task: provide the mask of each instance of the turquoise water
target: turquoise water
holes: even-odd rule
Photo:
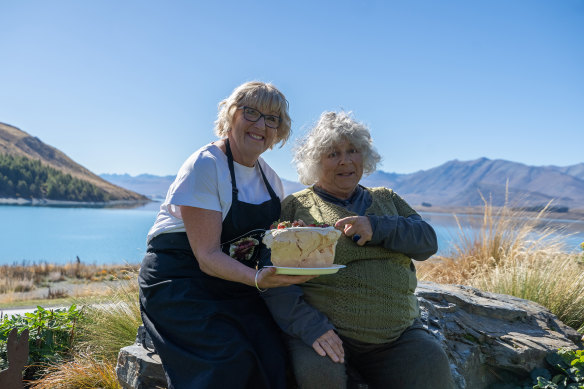
[[[78,256],[82,262],[90,264],[108,264],[139,263],[145,254],[147,233],[155,219],[159,203],[151,203],[143,207],[133,209],[42,207],[0,205],[0,265],[26,262],[30,263],[39,262],[61,263],[74,262]],[[440,253],[446,253],[453,240],[457,239],[458,228],[452,215],[433,213],[421,214],[425,219],[429,220],[436,230],[439,239]],[[567,247],[577,250],[580,242],[584,241],[584,221],[549,221],[565,228],[566,232],[576,234],[566,238]],[[473,218],[480,220],[480,216],[467,216]]]
[[[159,204],[154,203],[141,208],[131,209],[16,206],[0,205],[0,264],[12,264],[17,261],[63,263],[75,261],[78,256],[83,263],[108,264],[139,263],[144,255],[146,248],[146,236],[149,229],[154,222]]]

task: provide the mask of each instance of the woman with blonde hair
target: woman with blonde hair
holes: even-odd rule
[[[282,93],[271,84],[259,82],[248,82],[236,88],[228,98],[220,102],[215,132],[220,139],[199,149],[184,162],[169,190],[147,239],[148,247],[139,275],[141,312],[145,328],[151,337],[162,362],[169,388],[285,388],[285,354],[278,329],[258,293],[266,289],[303,282],[313,277],[276,275],[274,269],[257,269],[262,234],[279,215],[283,189],[280,179],[260,156],[263,152],[288,139],[290,132],[290,120],[287,101]]]

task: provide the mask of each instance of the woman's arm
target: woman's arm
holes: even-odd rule
[[[417,214],[413,214],[407,217],[394,215],[374,216],[376,215],[346,217],[337,221],[335,227],[341,230],[347,236],[352,237],[357,244],[361,246],[366,244],[371,245],[380,245],[389,250],[396,252],[402,253],[416,260],[421,261],[425,260],[437,252],[438,247],[437,242],[437,238],[434,229]]]
[[[436,234],[433,228],[418,215],[414,214],[407,217],[399,216],[377,216],[369,215],[368,218],[372,226],[373,234],[369,244],[374,245],[381,245],[390,250],[402,253],[416,260],[421,261],[425,260],[437,252],[438,247]]]
[[[222,228],[222,212],[187,206],[180,206],[180,210],[191,247],[202,271],[212,276],[249,285],[255,286],[256,270],[248,267],[223,253],[220,248],[220,239]],[[315,277],[313,276],[298,276],[276,275],[273,267],[261,271],[258,275],[258,287],[263,288],[271,288],[301,283]]]
[[[221,212],[194,207],[186,206],[180,206],[180,210],[191,247],[202,271],[209,275],[232,281],[243,283],[252,286],[254,285],[255,270],[240,263],[222,252],[220,246],[220,238],[222,230],[222,216]]]

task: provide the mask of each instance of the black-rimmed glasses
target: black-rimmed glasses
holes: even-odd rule
[[[264,122],[266,126],[275,129],[279,128],[280,122],[280,117],[273,115],[265,115],[256,109],[246,106],[237,108],[243,110],[243,114],[245,119],[252,122],[257,122],[260,118],[264,117]]]

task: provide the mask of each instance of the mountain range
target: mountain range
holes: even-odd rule
[[[556,208],[584,209],[584,163],[564,167],[552,166],[535,167],[505,160],[481,158],[476,160],[466,161],[453,160],[431,169],[408,174],[390,173],[378,170],[361,180],[362,185],[372,187],[383,186],[393,189],[413,206],[426,205],[446,207],[484,206],[483,197],[493,205],[500,206],[505,204],[529,207],[542,207],[552,200],[552,206]],[[105,174],[100,176],[115,184],[143,194],[155,199],[163,199],[170,184],[174,181],[174,176],[157,176],[146,174],[131,176],[127,174]],[[287,195],[306,187],[298,182],[282,179]]]
[[[452,160],[434,168],[407,174],[391,173],[379,170],[360,180],[363,185],[372,187],[383,186],[393,189],[414,207],[420,206],[453,207],[480,206],[484,205],[483,198],[496,206],[504,205],[507,200],[510,205],[533,207],[541,207],[551,201],[554,207],[584,210],[584,163],[568,166],[530,166],[515,162],[497,159],[480,158],[472,161]],[[55,147],[47,145],[37,138],[11,125],[0,123],[0,155],[5,154],[37,160],[64,173],[88,182],[106,191],[110,200],[141,201],[148,199],[160,200],[164,198],[174,176],[158,176],[147,174],[132,176],[125,174],[107,174],[97,175],[77,163]],[[283,180],[285,192],[289,194],[305,187],[299,182]]]
[[[361,181],[367,186],[385,186],[393,189],[412,204],[428,203],[443,206],[454,206],[458,207],[483,205],[483,198],[498,206],[504,205],[507,198],[510,205],[533,206],[542,206],[551,201],[554,207],[566,207],[584,210],[584,163],[564,167],[552,166],[530,166],[515,162],[497,159],[480,158],[475,160],[467,161],[452,160],[434,168],[409,174],[397,174],[377,171]]]

